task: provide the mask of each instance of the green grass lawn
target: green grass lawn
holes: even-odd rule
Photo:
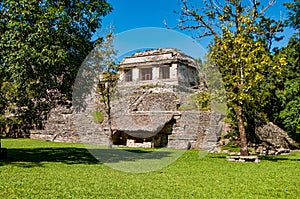
[[[102,163],[95,159],[82,144],[44,142],[39,140],[21,139],[2,139],[2,147],[8,148],[8,159],[0,161],[0,198],[127,198],[175,198],[293,198],[300,198],[300,153],[293,153],[288,156],[275,156],[263,158],[260,163],[248,163],[228,162],[224,155],[209,154],[200,159],[198,150],[188,150],[173,163],[167,166],[152,172],[140,173],[125,172],[111,168],[110,164],[116,164],[130,162],[146,162],[156,154],[155,150],[127,149],[134,156],[121,159],[112,157],[108,163]],[[166,150],[158,153],[157,159],[163,159],[172,156]],[[106,149],[101,149],[101,153],[113,155]],[[139,154],[146,154],[143,159],[139,158]],[[150,161],[146,164],[156,164]]]

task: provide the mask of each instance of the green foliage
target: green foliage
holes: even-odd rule
[[[205,82],[207,88],[210,95],[210,99],[212,103],[216,103],[221,104],[225,102],[226,102],[226,93],[224,87],[224,85],[222,79],[222,75],[219,70],[217,66],[211,61],[209,57],[208,58],[207,56],[205,61],[200,60],[196,60],[196,64],[198,71],[200,75],[199,76],[200,82]]]
[[[100,100],[101,103],[105,103],[109,100],[105,97],[102,97]]]
[[[198,93],[194,95],[196,101],[198,106],[198,109],[202,111],[207,111],[211,109],[211,104],[210,106],[211,100],[210,95],[208,91],[205,91]]]
[[[300,0],[294,0],[294,2],[286,4],[290,10],[289,17],[289,25],[295,29],[296,31],[292,38],[290,40],[288,45],[285,50],[288,55],[288,60],[289,64],[285,71],[285,78],[283,96],[282,94],[283,101],[283,105],[284,109],[280,113],[279,117],[284,121],[282,122],[285,128],[288,132],[290,136],[300,143],[300,82],[300,22],[299,18],[300,14]]]
[[[86,198],[202,198],[298,198],[300,191],[298,185],[300,180],[299,171],[300,152],[296,152],[288,156],[275,156],[262,158],[261,163],[246,163],[228,162],[223,154],[208,154],[203,158],[199,158],[199,150],[188,150],[178,159],[174,163],[156,171],[138,174],[128,173],[115,170],[96,160],[82,144],[49,142],[25,139],[2,139],[3,147],[8,147],[8,160],[0,160],[1,172],[0,198]],[[123,158],[128,162],[133,163],[137,161],[152,161],[148,159],[139,160],[139,153],[130,153],[129,156]],[[142,152],[150,154],[160,151],[155,149],[148,150],[138,149]],[[110,153],[110,149],[103,149],[104,155]],[[134,155],[137,159],[130,159]],[[154,161],[160,158],[156,157]]]
[[[40,114],[39,109],[53,98],[50,91],[54,91],[63,95],[70,99],[72,91],[72,87],[79,68],[86,56],[94,48],[94,42],[90,42],[93,34],[101,25],[102,17],[109,13],[112,9],[109,4],[105,1],[92,0],[88,1],[74,0],[70,1],[60,0],[47,1],[31,0],[0,0],[0,7],[1,11],[0,28],[0,84],[1,92],[0,96],[1,108],[1,114],[8,112],[19,116],[24,114],[24,111],[29,112],[27,122],[29,127],[33,121],[37,121]]]
[[[211,106],[210,95],[208,92],[209,91],[203,91],[203,92],[190,95],[184,103],[180,105],[181,106],[177,109],[180,111],[190,111],[195,110],[206,111],[210,110]]]
[[[268,94],[267,92],[262,86],[266,80],[266,76],[271,73],[276,73],[276,75],[280,75],[282,67],[285,63],[285,57],[279,58],[277,62],[274,61],[270,53],[266,48],[264,43],[260,40],[253,40],[252,35],[256,33],[257,27],[254,23],[249,24],[248,20],[247,16],[240,16],[242,22],[245,26],[240,26],[236,32],[232,31],[225,27],[223,29],[223,36],[214,39],[215,43],[210,46],[210,57],[215,65],[217,65],[222,75],[229,107],[232,112],[226,117],[233,117],[231,121],[235,122],[239,130],[241,139],[242,139],[246,145],[246,136],[244,130],[250,138],[250,132],[253,132],[255,128],[255,120],[262,120],[265,118],[260,116],[259,112],[268,102],[267,98]]]
[[[285,64],[285,57],[281,58],[277,63],[274,62],[269,52],[264,47],[260,41],[253,41],[250,34],[247,36],[242,33],[235,35],[225,30],[223,38],[216,38],[214,44],[210,46],[210,57],[219,68],[222,74],[228,100],[232,103],[237,104],[244,104],[247,102],[253,102],[261,98],[261,91],[259,88],[260,84],[264,81],[264,76],[267,71],[276,71],[279,76],[283,64]],[[259,105],[264,105],[265,101],[261,100]]]
[[[226,115],[227,108],[226,103],[227,102],[223,102],[213,101],[211,103],[211,109],[215,111],[224,115]]]
[[[92,54],[94,54],[88,59],[93,62],[90,66],[93,70],[96,78],[99,83],[96,91],[100,94],[100,102],[105,105],[106,114],[110,116],[111,105],[110,104],[114,94],[116,85],[119,78],[118,69],[119,71],[119,66],[116,62],[116,50],[114,49],[113,42],[114,36],[111,32],[107,33],[105,38],[100,45],[97,45],[95,49]]]
[[[264,44],[266,49],[268,49],[268,51],[271,51],[274,41],[278,42],[284,38],[284,36],[277,36],[277,34],[275,33],[282,32],[283,30],[284,25],[282,21],[276,21],[272,19],[268,18],[264,16],[261,16],[259,21],[258,24],[258,28],[260,32],[266,32],[266,34],[261,35],[256,39],[260,40]]]
[[[196,104],[181,104],[179,108],[177,109],[180,111],[188,111],[197,110],[197,108]]]
[[[112,146],[112,138],[113,134],[112,127],[112,115],[111,110],[112,108],[111,103],[115,94],[116,87],[119,77],[118,70],[119,72],[119,65],[115,62],[117,62],[116,55],[117,53],[115,47],[114,49],[113,41],[115,37],[112,32],[108,32],[105,37],[99,45],[98,44],[91,54],[88,61],[87,61],[90,68],[92,69],[94,76],[93,78],[98,81],[98,86],[96,90],[100,97],[99,100],[107,117],[107,122],[109,130],[108,131],[108,135],[109,139],[108,146],[110,149]]]
[[[300,28],[300,1],[298,0],[293,0],[293,2],[285,3],[284,4],[289,10],[289,20],[288,18],[287,22],[289,25],[297,30],[299,30]]]
[[[298,142],[300,142],[300,80],[300,33],[299,31],[300,27],[299,23],[300,9],[300,0],[294,0],[293,3],[289,3],[285,4],[289,10],[289,18],[286,22],[288,25],[295,29],[295,34],[291,37],[287,46],[279,51],[279,54],[286,54],[287,58],[287,65],[283,68],[282,75],[278,77],[275,85],[273,89],[274,91],[274,98],[271,104],[275,108],[273,116],[274,121],[282,127],[292,138]]]
[[[277,89],[277,95],[281,101],[280,108],[281,106],[281,110],[278,116],[279,120],[282,124],[284,128],[289,134],[292,137],[297,141],[300,142],[300,83],[300,64],[299,59],[300,55],[299,50],[300,52],[300,39],[295,37],[291,40],[289,44],[285,50],[288,57],[288,65],[285,69],[283,75],[283,86]]]
[[[246,155],[247,142],[246,135],[254,131],[256,121],[265,120],[265,114],[261,114],[263,107],[267,105],[270,101],[271,93],[266,88],[273,85],[269,81],[268,76],[272,75],[274,79],[281,76],[282,69],[287,63],[285,54],[279,54],[275,56],[270,52],[273,42],[281,40],[275,33],[281,32],[283,26],[282,22],[267,18],[264,15],[266,10],[276,2],[272,0],[265,1],[263,5],[256,1],[249,5],[244,1],[239,0],[235,1],[219,1],[217,4],[212,1],[207,1],[203,10],[191,6],[188,1],[182,0],[180,28],[196,31],[200,38],[208,36],[213,36],[213,41],[209,46],[208,61],[208,65],[215,65],[220,71],[225,88],[228,108],[230,114],[227,115],[239,130],[241,139],[243,154]]]
[[[221,150],[228,150],[230,152],[239,152],[240,150],[240,146],[237,145],[237,144],[230,142],[228,144],[221,146]]]
[[[93,112],[91,113],[93,117],[93,121],[97,123],[102,123],[104,120],[104,116],[102,112],[94,111],[96,112]]]
[[[237,136],[238,135],[236,131],[232,131],[234,132],[231,132],[223,136],[222,137],[222,138],[227,139],[231,138],[229,137]]]

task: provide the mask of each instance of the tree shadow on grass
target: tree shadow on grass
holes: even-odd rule
[[[58,162],[68,164],[93,164],[112,163],[116,163],[122,161],[135,161],[141,159],[159,159],[170,156],[171,152],[165,151],[154,151],[156,152],[133,149],[128,149],[124,150],[120,149],[96,149],[74,148],[18,148],[8,149],[8,156],[5,160],[0,160],[0,166],[8,165],[9,164],[22,167],[29,167],[42,166],[46,162]]]
[[[8,164],[12,164],[17,166],[26,167],[43,166],[43,162],[59,162],[67,164],[95,164],[99,163],[89,152],[89,151],[83,148],[58,148],[54,147],[55,148],[8,148],[8,158],[1,161],[3,165]]]
[[[150,151],[146,149],[133,149],[128,148],[124,149],[89,149],[89,152],[101,162],[104,163],[109,163],[128,162],[132,162],[140,160],[154,160],[166,158],[175,156],[179,154],[182,154],[183,152],[179,150],[166,149],[160,150],[150,150]]]
[[[259,159],[259,160],[270,161],[276,162],[279,161],[300,161],[300,157],[289,156],[269,155],[258,155]],[[224,159],[226,159],[227,156],[234,156],[236,155],[224,154],[219,154],[217,155],[212,155],[211,158]]]
[[[288,157],[280,156],[275,156],[271,155],[273,156],[269,155],[271,156],[259,156],[260,161],[261,160],[274,161],[272,162],[283,161],[300,161],[300,157],[286,156]]]

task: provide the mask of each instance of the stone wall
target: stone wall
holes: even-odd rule
[[[212,120],[213,114],[209,111],[178,111],[179,106],[193,93],[182,93],[170,92],[163,87],[146,88],[142,87],[131,88],[132,92],[128,94],[123,93],[116,96],[112,104],[113,120],[113,129],[115,133],[120,132],[129,134],[128,140],[128,146],[151,146],[161,146],[162,139],[167,139],[167,147],[184,149],[189,148],[204,148],[209,150],[213,148],[219,137],[218,132],[212,126],[214,120]],[[67,142],[76,142],[106,145],[108,144],[107,125],[105,121],[100,124],[96,123],[93,118],[91,113],[98,110],[99,111],[103,110],[99,104],[99,98],[94,94],[90,94],[85,100],[85,109],[80,111],[74,111],[69,104],[59,105],[52,109],[46,122],[44,130],[36,130],[31,132],[31,138],[36,138],[50,141]],[[132,143],[132,135],[137,138],[145,137],[145,143]]]
[[[48,115],[47,120],[44,121],[44,129],[42,130],[31,130],[30,134],[30,138],[37,139],[42,139],[47,141],[68,142],[79,142],[79,137],[78,135],[75,131],[73,127],[73,113],[72,106],[70,101],[64,100],[66,101],[59,101],[54,108],[50,111]]]
[[[168,147],[173,148],[177,148],[186,149],[191,148],[200,149],[204,149],[208,151],[213,151],[220,137],[222,125],[221,119],[221,115],[217,113],[209,111],[184,111],[179,114],[174,116],[176,123],[174,124],[172,133],[169,137]]]
[[[120,74],[119,86],[128,87],[146,85],[157,85],[157,84],[177,87],[181,88],[185,87],[186,88],[197,85],[199,79],[195,61],[193,58],[174,48],[167,48],[163,49],[150,50],[143,52],[138,52],[129,57],[125,57],[120,64],[121,69]],[[149,68],[152,72],[151,78],[147,80],[141,80],[141,71],[145,68]],[[160,72],[161,68],[169,68],[169,74],[167,78],[162,78]],[[124,74],[131,70],[131,79],[126,79]]]
[[[167,147],[184,149],[191,148],[204,149],[212,152],[215,148],[221,135],[220,134],[223,124],[222,119],[222,115],[209,111],[203,111],[191,110],[179,111],[181,105],[187,102],[191,93],[170,92],[169,88],[159,87],[147,88],[138,86],[130,89],[132,92],[127,94],[123,93],[118,95],[113,102],[113,128],[115,132],[123,132],[129,131],[129,134],[141,137],[149,138],[143,143],[133,143],[132,137],[128,137],[128,146],[139,146],[143,147],[150,146],[159,146],[159,139],[167,139]],[[30,137],[49,141],[90,143],[104,145],[108,145],[107,127],[106,123],[99,124],[94,121],[91,113],[97,110],[102,111],[98,104],[99,98],[95,95],[90,95],[85,99],[86,106],[84,110],[75,112],[68,101],[57,103],[56,107],[51,110],[44,125],[44,130],[32,130]],[[269,123],[256,129],[256,134],[258,138],[257,143],[249,145],[256,153],[265,154],[276,154],[286,152],[290,149],[297,148],[296,143],[281,129],[273,123]],[[134,132],[137,128],[140,132]]]
[[[120,65],[124,69],[136,69],[140,67],[151,67],[155,73],[153,80],[145,81],[138,81],[137,70],[133,71],[134,81],[130,82],[126,82],[122,81],[122,75],[112,102],[112,129],[116,135],[124,136],[129,140],[128,145],[133,145],[132,139],[139,140],[141,138],[145,139],[145,146],[149,146],[149,140],[152,146],[165,146],[173,148],[201,148],[212,149],[218,139],[219,133],[219,121],[215,122],[215,113],[199,111],[197,104],[191,100],[190,96],[197,92],[200,92],[206,89],[205,84],[196,85],[199,84],[195,66],[195,60],[176,49],[159,49],[155,50],[137,53],[130,57],[124,58]],[[104,145],[108,144],[108,139],[107,128],[108,130],[107,117],[103,104],[99,103],[100,99],[95,90],[95,82],[91,79],[90,70],[79,72],[81,81],[77,82],[77,87],[82,89],[82,93],[80,89],[77,93],[74,107],[72,109],[70,104],[62,105],[58,105],[51,111],[47,120],[43,131],[32,131],[30,137],[43,139],[51,141],[66,141],[99,144]],[[170,67],[170,79],[160,79],[159,74],[159,69],[161,66]],[[104,119],[101,123],[97,123],[94,119],[92,115],[96,111],[104,114]],[[191,107],[188,110],[180,109],[184,105]],[[119,143],[125,143],[115,136],[114,139]],[[196,90],[192,88],[195,84]],[[86,93],[83,91],[91,91]]]

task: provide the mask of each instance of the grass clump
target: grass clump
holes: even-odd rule
[[[197,106],[194,104],[181,104],[179,108],[177,109],[180,111],[186,111],[197,110]]]

